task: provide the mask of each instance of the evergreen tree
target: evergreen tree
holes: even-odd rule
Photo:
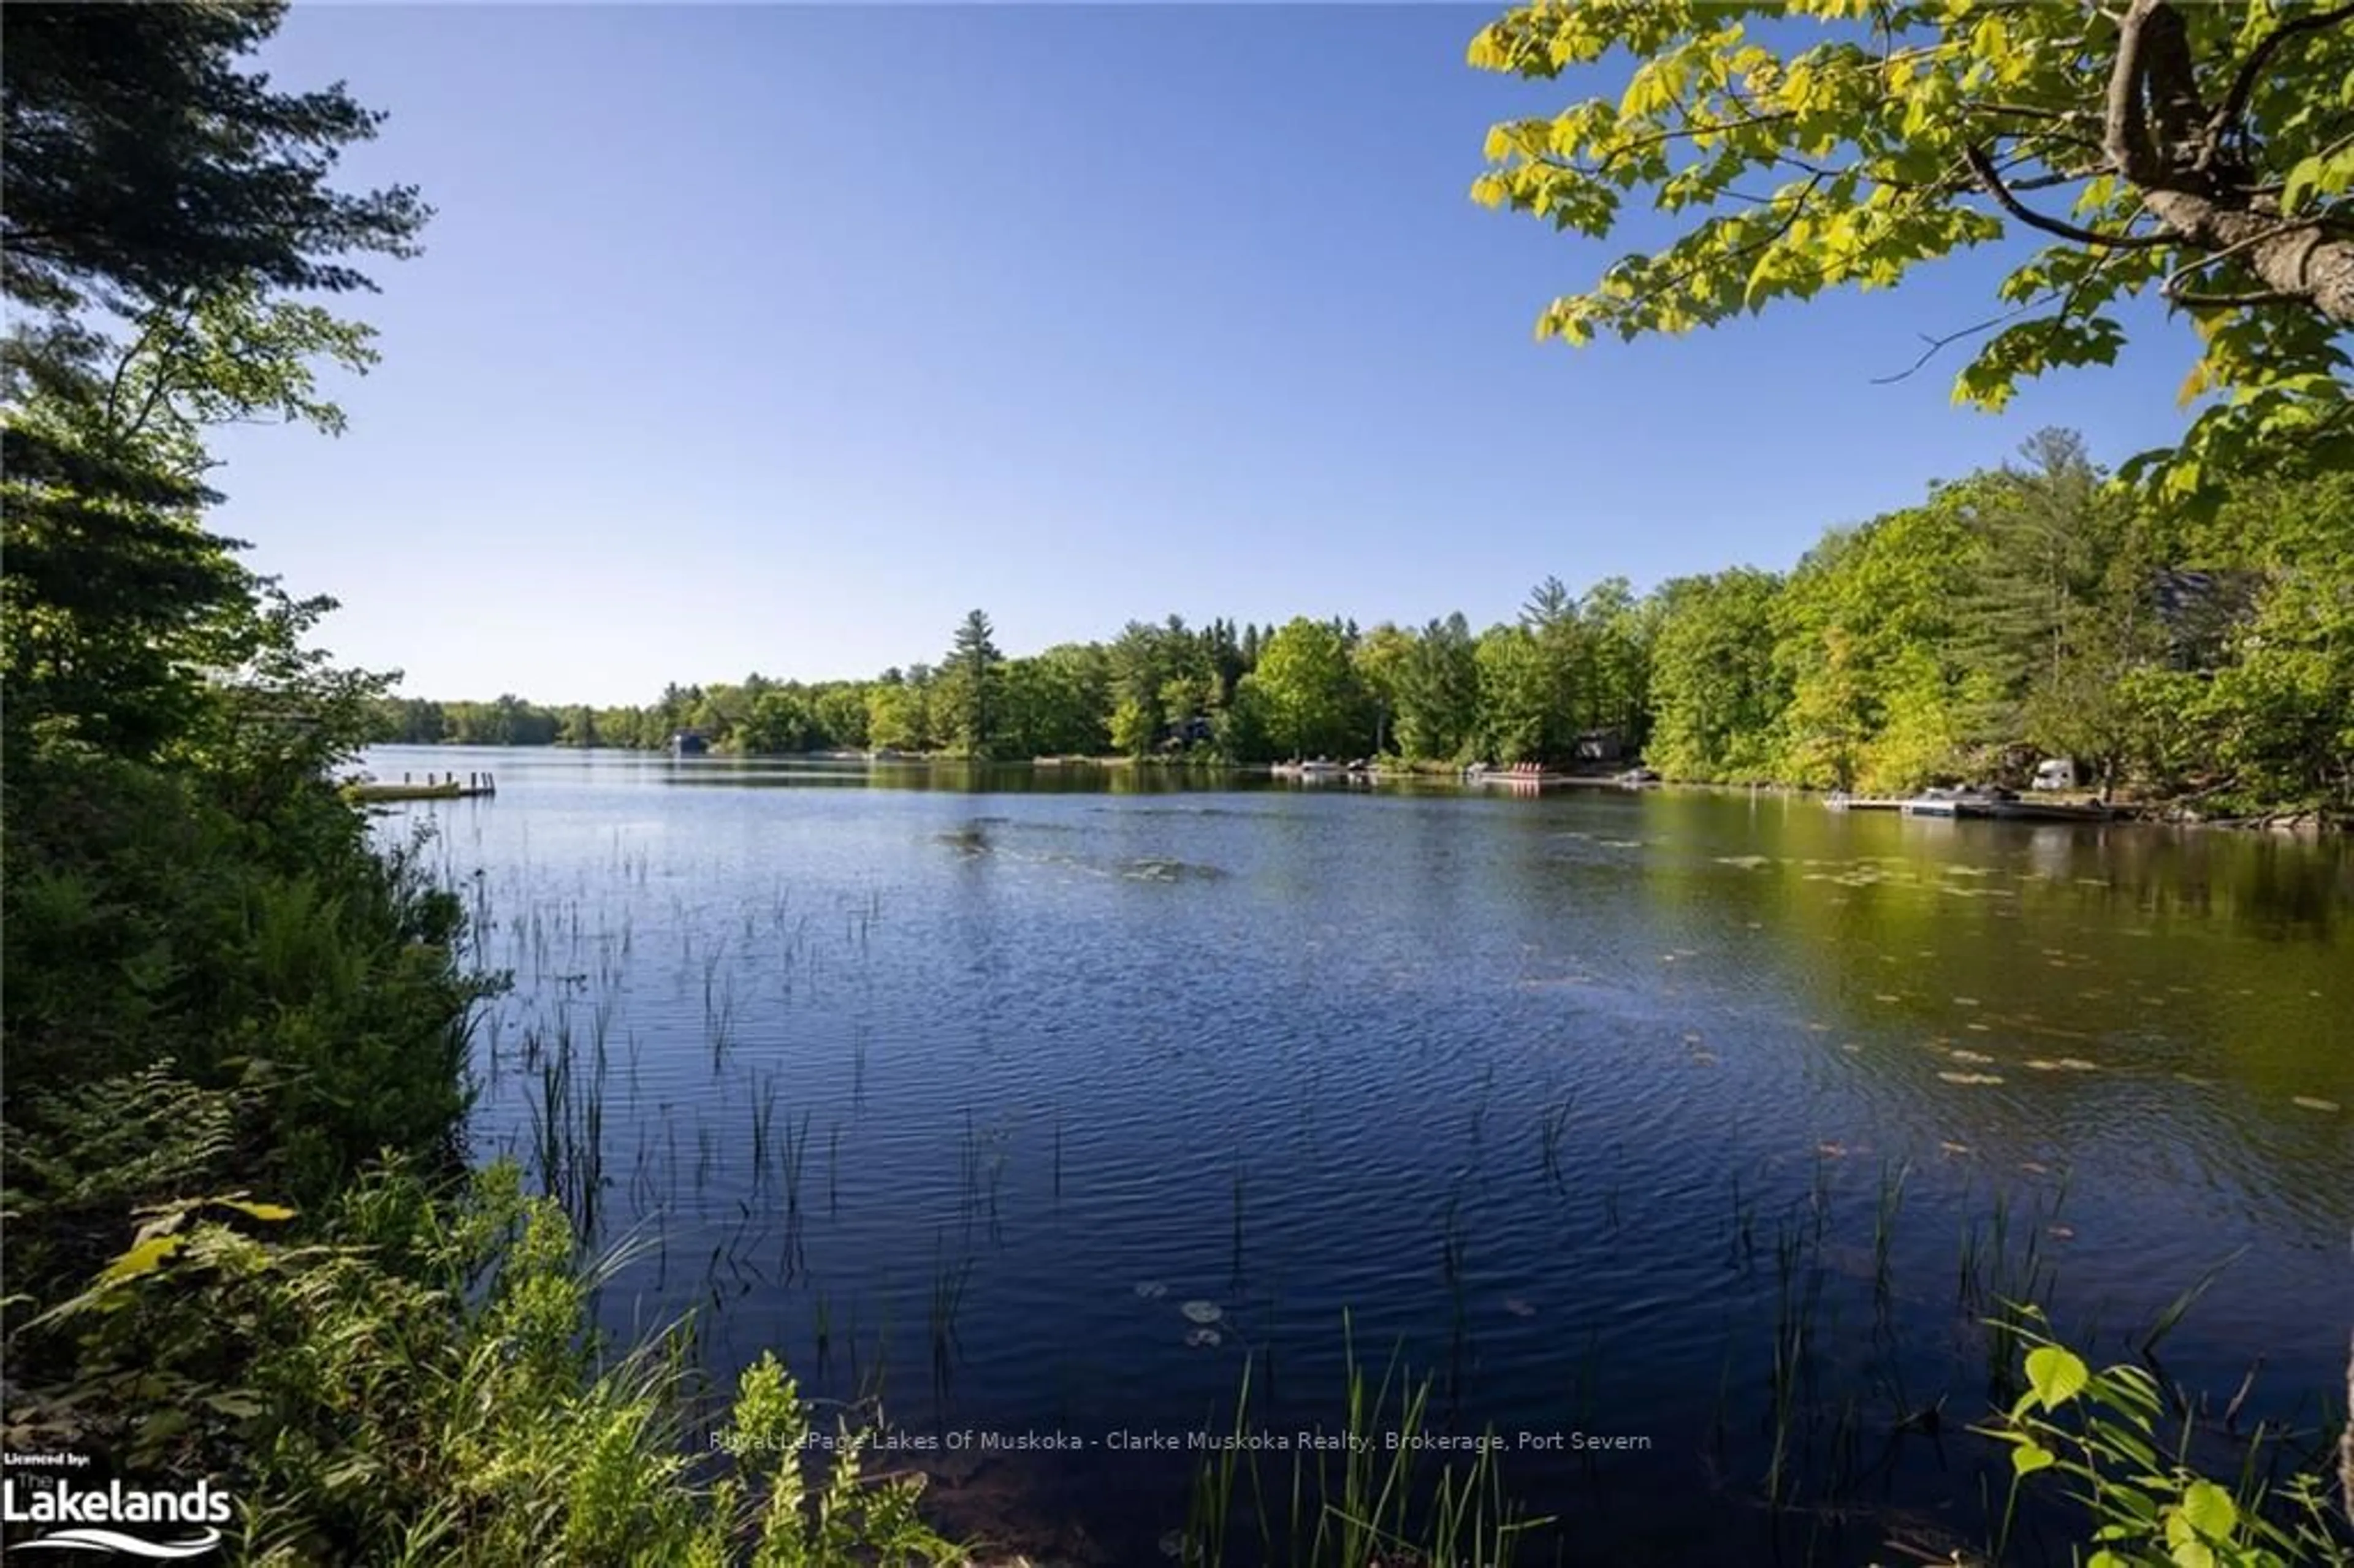
[[[990,755],[1003,657],[994,643],[991,626],[983,610],[971,610],[955,634],[952,649],[943,666],[948,714],[948,740],[967,757],[984,758]]]

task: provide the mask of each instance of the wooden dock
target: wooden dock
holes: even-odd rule
[[[355,803],[376,803],[483,798],[496,795],[495,775],[478,771],[461,776],[453,773],[443,775],[428,773],[420,782],[405,773],[399,782],[367,779],[348,782],[342,790],[346,799]]]
[[[1617,774],[1553,771],[1525,764],[1501,768],[1465,769],[1458,780],[1466,786],[1506,787],[1521,791],[1565,788],[1605,788],[1629,789],[1645,787]]]

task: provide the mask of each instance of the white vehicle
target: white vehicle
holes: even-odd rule
[[[2073,789],[2082,787],[2083,781],[2077,764],[2073,758],[2048,758],[2038,764],[2033,775],[2031,788],[2040,791]]]

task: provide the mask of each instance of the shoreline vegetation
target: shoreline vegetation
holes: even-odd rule
[[[2028,442],[2019,463],[1933,487],[1923,503],[1831,532],[1785,574],[1744,567],[1671,580],[1639,597],[1619,577],[1575,594],[1555,577],[1538,586],[1516,620],[1476,632],[1460,613],[1414,627],[1299,617],[1281,625],[1129,621],[1116,637],[1007,659],[985,612],[968,615],[940,662],[890,669],[870,681],[674,683],[642,706],[539,705],[510,694],[487,702],[381,697],[371,737],[383,744],[666,747],[683,734],[715,754],[862,756],[1101,767],[1144,763],[1257,766],[1310,758],[1347,758],[1414,773],[1452,773],[1471,763],[1607,774],[1642,762],[1667,781],[1898,796],[1963,782],[2023,788],[2047,758],[2070,762],[2080,797],[2116,801],[2168,820],[2252,825],[2346,825],[2354,810],[2354,473],[2250,479],[2206,518],[2124,489],[2095,466],[2073,434],[2047,430]]]
[[[806,764],[842,763],[931,768],[1044,768],[1072,772],[1170,771],[1257,778],[1284,776],[1284,763],[1233,763],[1213,755],[1087,756],[977,758],[955,752],[903,753],[879,758],[867,752],[823,751],[721,754],[723,758]],[[2033,802],[2064,806],[2101,804],[2114,811],[2113,822],[2229,830],[2314,832],[2354,830],[2354,816],[2325,808],[2299,808],[2232,818],[2202,816],[2180,800],[2139,800],[2079,789],[2035,793]],[[1832,801],[1841,793],[1835,789],[1767,782],[1731,783],[1659,777],[1628,780],[1627,769],[1543,774],[1544,785],[1628,789],[1664,788],[1720,793],[1744,793]],[[1371,759],[1347,776],[1369,782],[1463,783],[1467,764],[1393,758]],[[468,798],[494,790],[363,781],[345,786],[349,798],[366,802]],[[639,752],[645,748],[549,744],[549,749]]]
[[[315,375],[374,363],[370,330],[327,307],[374,286],[359,263],[416,255],[431,212],[410,186],[343,191],[330,178],[382,119],[338,87],[290,93],[252,69],[286,6],[10,6],[5,14],[6,420],[0,473],[8,630],[0,734],[5,1069],[0,1086],[0,1190],[7,1233],[0,1436],[11,1452],[79,1455],[90,1481],[233,1496],[225,1556],[249,1564],[810,1564],[960,1563],[970,1554],[924,1523],[918,1478],[872,1469],[852,1411],[827,1445],[788,1369],[764,1355],[725,1391],[698,1375],[690,1323],[631,1346],[594,1332],[594,1294],[620,1260],[590,1256],[558,1196],[531,1192],[514,1164],[473,1165],[465,1139],[481,1005],[513,981],[485,963],[489,913],[428,875],[419,840],[386,848],[334,781],[397,712],[390,677],[340,667],[309,641],[332,600],[292,599],[211,531],[209,430],[233,422],[342,427]],[[1609,584],[1577,600],[1548,583],[1521,624],[1474,637],[1458,617],[1411,635],[1298,621],[1266,635],[1135,628],[1111,648],[1003,661],[976,612],[944,666],[851,688],[673,689],[630,731],[634,745],[701,726],[758,752],[836,718],[876,746],[1150,755],[1169,738],[1246,761],[1308,753],[1561,758],[1609,729],[1670,772],[1739,784],[1770,773],[1871,787],[1936,773],[1959,748],[2019,738],[2199,792],[2220,811],[2347,804],[2347,482],[2252,484],[2218,531],[2111,505],[2073,460],[1940,490],[1926,505],[1831,539],[1787,578],[1736,571],[1637,599]],[[2228,1488],[2157,1455],[2145,1388],[2039,1343],[2021,1359],[2027,1391],[2001,1422],[2028,1486],[2041,1468],[2090,1485],[2110,1562],[2324,1562],[2333,1544],[2256,1516],[2256,1477]],[[1380,1474],[1352,1471],[1328,1561],[1444,1562],[1437,1551],[1394,1551]],[[2253,577],[2209,642],[2150,596],[2158,565]],[[1436,1515],[1501,1544],[1480,1475]],[[731,1445],[698,1457],[686,1434],[719,1403]],[[1980,581],[2001,610],[1963,625],[1942,609]],[[439,726],[432,738],[519,740],[512,699],[492,735]],[[2015,558],[2071,585],[2057,598],[2004,574]],[[2089,1404],[2126,1412],[2103,1428],[2060,1430]],[[2019,500],[2068,494],[2065,527]]]

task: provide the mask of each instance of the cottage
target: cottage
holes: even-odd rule
[[[1580,763],[1615,764],[1625,759],[1626,748],[1622,736],[1617,729],[1598,729],[1583,732],[1576,736],[1573,745],[1574,759]]]

